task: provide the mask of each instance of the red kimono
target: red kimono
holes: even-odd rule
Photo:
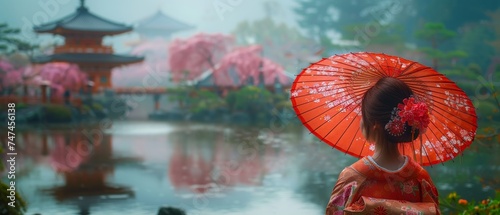
[[[373,214],[377,215],[388,214],[440,214],[438,200],[438,193],[426,170],[406,155],[404,166],[395,171],[388,170],[376,164],[371,157],[365,157],[356,162],[342,171],[332,193],[326,209],[326,215],[349,214]]]

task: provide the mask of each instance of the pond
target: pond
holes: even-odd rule
[[[324,214],[324,209],[339,172],[356,159],[337,151],[318,141],[305,129],[299,126],[277,127],[244,127],[189,123],[178,123],[143,121],[116,121],[110,127],[98,125],[94,127],[25,131],[17,135],[18,146],[17,187],[28,203],[28,214],[40,213],[53,215],[66,214],[156,214],[160,206],[171,206],[184,209],[189,214],[217,215],[236,214],[246,215],[255,214]],[[500,172],[499,148],[476,143],[463,156],[452,162],[427,168],[442,195],[455,191],[468,199],[480,199],[493,194],[498,187],[498,176]]]

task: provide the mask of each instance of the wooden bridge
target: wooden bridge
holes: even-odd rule
[[[82,105],[82,98],[74,98],[68,99],[52,97],[53,98],[45,98],[34,96],[24,96],[10,95],[6,95],[4,96],[0,96],[0,104],[5,104],[12,103],[19,104],[21,103],[31,105],[43,104],[47,103],[56,104],[70,104],[74,106],[78,107]]]
[[[154,95],[165,94],[169,91],[168,90],[167,88],[153,88],[135,87],[116,87],[111,89],[114,93],[120,95],[142,94],[149,94]]]
[[[42,93],[42,96],[24,95],[0,95],[0,104],[16,103],[17,104],[23,103],[24,104],[31,105],[48,104],[46,103],[55,104],[69,104],[79,108],[83,104],[83,100],[89,97],[89,95],[85,93],[77,96],[72,96],[72,98],[54,97],[48,96],[47,93]],[[155,109],[158,110],[159,108],[159,103],[160,95],[168,93],[168,89],[164,88],[155,88],[133,87],[120,87],[118,88],[113,88],[109,89],[116,95],[152,95],[154,99],[155,105]],[[44,89],[43,92],[47,92]]]

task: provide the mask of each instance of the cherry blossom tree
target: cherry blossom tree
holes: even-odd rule
[[[220,62],[218,67],[215,71],[213,76],[214,78],[214,83],[218,86],[240,86],[249,82],[249,78],[253,79],[253,84],[257,85],[261,84],[260,76],[263,76],[264,85],[268,86],[272,85],[277,81],[283,85],[287,85],[291,84],[289,79],[285,73],[283,67],[266,58],[261,57],[262,47],[257,45],[241,47],[235,49],[223,57]],[[231,78],[230,71],[233,70],[238,74],[239,83],[234,83],[235,80]]]
[[[13,69],[13,66],[8,60],[0,58],[0,71],[8,71]]]
[[[8,90],[10,94],[11,93],[21,86],[31,85],[34,83],[33,81],[37,75],[35,70],[33,66],[27,65],[17,66],[10,61],[5,59],[0,59],[0,91]]]
[[[188,80],[192,80],[200,76],[204,72],[209,69],[214,70],[217,64],[222,57],[231,50],[234,41],[231,36],[220,34],[210,34],[200,33],[186,39],[177,39],[171,42],[168,51],[170,55],[168,59],[171,71],[172,79],[174,82],[178,82]]]
[[[49,82],[50,82],[50,87],[55,91],[52,91],[52,96],[57,97],[62,97],[66,90],[73,92],[77,91],[81,89],[86,86],[87,82],[87,77],[85,73],[81,71],[76,64],[72,64],[60,62],[56,62],[43,65],[40,69],[39,74],[40,78]]]
[[[18,72],[14,72],[14,75],[10,73],[15,70],[14,69],[13,65],[8,61],[4,59],[0,59],[0,77],[1,81],[0,82],[1,86],[0,86],[2,91],[11,87],[13,82],[18,82],[20,78],[21,77],[16,77],[18,76]]]

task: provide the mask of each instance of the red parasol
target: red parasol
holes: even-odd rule
[[[421,136],[421,141],[401,145],[400,151],[404,154],[413,157],[423,165],[430,165],[444,162],[455,157],[469,146],[474,139],[477,127],[477,118],[474,106],[469,98],[455,83],[431,68],[416,62],[390,55],[361,52],[333,56],[319,61],[304,69],[296,78],[291,89],[291,101],[298,116],[305,126],[315,135],[327,144],[355,157],[361,157],[372,155],[375,147],[373,143],[367,142],[360,129],[361,111],[361,101],[365,92],[371,88],[378,80],[384,77],[393,77],[401,80],[407,84],[418,98],[426,103],[429,109],[430,122],[428,128]]]

